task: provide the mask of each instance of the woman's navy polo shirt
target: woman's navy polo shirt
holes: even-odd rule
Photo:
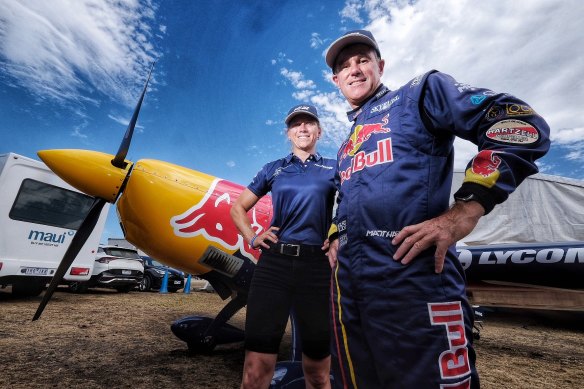
[[[286,157],[266,164],[256,175],[248,187],[256,196],[261,197],[271,192],[273,208],[273,218],[270,226],[280,227],[278,233],[279,242],[314,245],[322,245],[326,237],[331,223],[333,206],[336,189],[334,181],[336,165],[336,160],[324,158],[318,153],[310,156],[304,163],[292,153]]]

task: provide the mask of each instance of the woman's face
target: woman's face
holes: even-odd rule
[[[316,147],[316,143],[320,136],[321,130],[318,122],[313,116],[301,114],[293,118],[288,125],[287,134],[293,146],[293,150],[300,150],[311,153],[315,151]]]

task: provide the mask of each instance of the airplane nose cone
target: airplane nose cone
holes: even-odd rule
[[[113,155],[94,151],[82,150],[60,149],[62,150],[44,150],[37,153],[40,158],[52,171],[69,184],[82,192],[95,197],[101,198],[111,203],[115,202],[119,194],[125,179],[131,168],[132,162],[126,160],[127,165],[123,168],[119,168],[112,165]]]

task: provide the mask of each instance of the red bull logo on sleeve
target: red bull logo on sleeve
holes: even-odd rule
[[[198,236],[202,236],[208,240],[219,244],[226,249],[234,251],[239,250],[241,254],[256,262],[259,252],[252,249],[239,233],[230,216],[230,210],[235,199],[244,188],[226,180],[215,179],[201,201],[184,212],[171,218],[170,223],[176,236],[188,238]],[[248,212],[252,227],[257,234],[263,231],[269,222],[267,212],[265,215],[255,210],[259,206],[267,206],[271,209],[270,197],[265,197]]]
[[[473,159],[470,168],[466,170],[465,175],[464,182],[471,182],[479,184],[488,188],[491,188],[498,180],[500,173],[498,169],[501,163],[501,159],[494,150],[482,150]]]
[[[389,118],[389,115],[385,115],[382,119],[382,123],[374,123],[356,126],[349,139],[342,148],[342,151],[339,160],[343,160],[346,156],[354,156],[364,142],[370,138],[372,134],[385,133],[389,133],[391,130],[387,126]]]

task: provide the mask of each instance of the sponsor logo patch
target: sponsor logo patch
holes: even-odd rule
[[[499,119],[503,117],[505,112],[503,108],[499,106],[492,106],[486,114],[485,118],[489,121],[493,121]]]
[[[487,130],[486,135],[489,139],[503,143],[516,144],[530,144],[536,142],[539,138],[539,133],[535,127],[523,121],[512,119],[504,120],[496,123]]]
[[[352,174],[361,170],[382,164],[393,162],[393,156],[391,138],[385,139],[377,142],[377,149],[369,153],[362,151],[358,152],[351,161],[351,165],[345,170],[340,172],[341,184],[350,179]]]
[[[378,237],[389,238],[393,238],[398,235],[399,231],[378,230],[369,230],[365,233],[367,237]]]
[[[470,99],[472,104],[476,105],[480,105],[486,98],[488,96],[482,95],[472,95]]]
[[[535,113],[534,111],[530,106],[517,104],[506,104],[506,112],[508,116],[519,116],[532,115]]]
[[[373,107],[370,112],[370,113],[374,113],[381,112],[390,108],[393,104],[394,103],[399,100],[399,94],[392,98],[392,99],[381,104]]]
[[[495,151],[489,150],[483,150],[476,155],[473,160],[470,168],[466,170],[463,182],[473,182],[484,186],[490,188],[497,182],[500,173],[498,169],[501,162],[501,157],[497,156]]]
[[[418,75],[412,80],[410,84],[410,88],[412,88],[420,84],[420,82],[423,77],[423,75]]]

